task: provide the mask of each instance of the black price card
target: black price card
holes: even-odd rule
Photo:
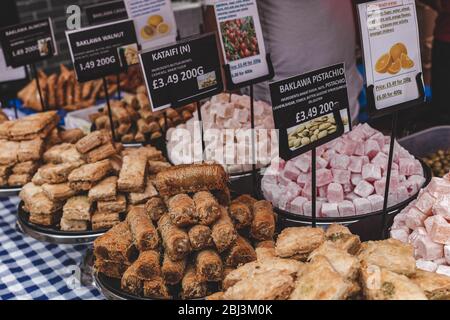
[[[123,20],[128,19],[128,15],[123,0],[113,1],[98,4],[86,7],[85,11],[89,25],[94,25],[101,24],[109,22]]]
[[[270,88],[275,124],[279,132],[280,155],[284,160],[289,160],[328,142],[344,134],[344,124],[342,115],[348,119],[348,98],[345,75],[345,68],[343,64],[339,64],[302,75],[271,83]]]
[[[137,41],[133,20],[120,21],[87,28],[80,30],[66,32],[71,55],[78,81],[83,82],[100,78],[113,74],[117,74],[125,70],[129,66],[139,63],[138,58],[138,50]]]
[[[221,67],[215,34],[207,34],[207,35],[178,43],[178,44],[139,54],[143,71],[153,110],[156,111],[171,107],[176,107],[188,104],[214,95],[223,91],[223,81],[221,75]]]
[[[17,67],[35,63],[52,57],[57,54],[57,49],[51,20],[50,18],[41,20],[7,27],[0,30],[0,42],[4,52],[5,60],[7,65],[15,68]]]

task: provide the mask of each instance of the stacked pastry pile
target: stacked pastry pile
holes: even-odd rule
[[[206,149],[205,160],[221,162],[229,173],[239,173],[252,170],[252,156],[250,142],[243,135],[242,141],[238,140],[238,133],[251,128],[250,98],[246,96],[223,94],[219,94],[206,103],[201,108]],[[175,164],[189,163],[202,161],[202,144],[197,112],[193,119],[170,130],[167,135],[167,147],[170,161]],[[271,140],[277,141],[276,137],[271,136],[274,125],[273,115],[271,106],[261,101],[255,101],[254,105],[255,123],[255,128],[269,130],[257,132],[258,144],[256,152],[257,158],[257,167],[267,166],[272,159],[267,150],[271,144]],[[186,153],[178,153],[179,149],[189,150],[190,156],[186,157]],[[180,142],[187,144],[180,149]]]
[[[358,299],[381,300],[403,300],[450,299],[450,277],[416,269],[412,247],[394,239],[360,244],[359,237],[352,235],[348,229],[342,226],[332,225],[326,232],[321,229],[303,228],[290,228],[283,231],[275,244],[266,243],[256,249],[258,260],[247,264],[228,274],[223,283],[223,291],[208,298],[212,300],[333,300]]]
[[[20,187],[31,181],[33,175],[37,169],[43,153],[46,147],[54,142],[55,135],[59,139],[59,134],[56,128],[59,118],[56,112],[46,112],[11,121],[6,121],[0,124],[0,187]]]
[[[166,120],[167,122],[167,129],[177,125],[183,123],[192,118],[192,113],[195,108],[191,105],[177,109],[177,110],[170,108],[160,112],[152,112],[149,100],[144,87],[135,95],[127,94],[122,101],[116,101],[112,102],[111,107],[116,135],[123,143],[143,143],[147,141],[153,141],[162,137],[164,130],[166,130]],[[96,129],[106,129],[110,130],[110,123],[107,110],[105,109],[90,116],[91,121],[95,124]]]
[[[103,87],[103,80],[88,81],[83,83],[79,83],[76,78],[74,71],[70,70],[65,66],[61,65],[59,74],[55,73],[48,76],[41,69],[38,73],[38,79],[45,104],[48,109],[64,109],[67,111],[72,111],[94,106],[97,99],[105,98],[105,93]],[[25,107],[38,111],[43,111],[38,91],[36,80],[32,80],[29,84],[22,89],[18,94],[18,98],[22,100]],[[118,89],[117,81],[115,76],[107,78],[108,84],[108,93],[111,97]],[[122,89],[135,89],[137,85],[131,83],[133,78],[122,76],[120,86]],[[137,71],[130,71],[134,75]],[[133,79],[139,79],[137,76]]]
[[[94,247],[96,270],[109,277],[120,279],[122,289],[135,295],[159,299],[178,298],[177,291],[182,299],[193,299],[205,297],[212,290],[221,284],[224,276],[242,264],[256,260],[256,254],[250,240],[259,241],[272,240],[275,230],[275,217],[270,203],[263,201],[258,202],[249,196],[243,196],[230,203],[226,174],[221,165],[202,165],[180,166],[159,173],[156,177],[155,184],[162,198],[153,198],[143,206],[134,206],[130,208],[126,222],[120,224],[95,241]]]
[[[146,200],[155,195],[155,190],[147,174],[153,174],[162,170],[168,166],[160,152],[151,147],[146,147],[122,151],[120,144],[113,144],[107,131],[96,131],[74,143],[65,143],[54,146],[44,153],[45,164],[37,172],[30,183],[25,186],[20,194],[24,204],[24,209],[30,213],[30,222],[38,225],[59,227],[64,231],[84,231],[89,229],[98,230],[108,229],[120,222],[120,214],[126,212],[127,203],[136,204]]]
[[[415,250],[415,256],[417,260],[417,267],[424,270],[444,274],[450,277],[450,174],[443,178],[433,178],[428,187],[422,190],[417,200],[414,201],[395,218],[391,231],[391,237],[412,245]]]
[[[317,149],[317,193],[318,197],[317,216],[325,218],[346,217],[365,214],[382,210],[384,201],[390,139],[368,125],[364,124],[356,127],[353,131]],[[262,188],[265,198],[281,209],[299,215],[311,216],[311,154],[309,153],[287,162],[278,159],[266,172],[262,181]],[[390,207],[416,195],[425,182],[423,170],[420,162],[413,157],[410,153],[396,143],[394,151],[394,159],[390,187],[391,192],[388,203]]]

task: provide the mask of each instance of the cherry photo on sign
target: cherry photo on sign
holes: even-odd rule
[[[260,53],[255,30],[254,22],[252,17],[248,15],[248,17],[231,20],[226,21],[220,24],[222,37],[226,55],[227,61],[234,61],[258,55]]]

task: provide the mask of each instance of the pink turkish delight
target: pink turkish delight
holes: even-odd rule
[[[338,209],[340,217],[347,217],[356,215],[356,212],[355,207],[352,201],[344,200],[338,204]]]
[[[329,202],[334,203],[338,203],[343,201],[344,199],[344,192],[342,186],[342,185],[335,183],[331,183],[328,185],[327,194],[327,198]]]
[[[438,197],[442,195],[446,195],[450,194],[450,182],[444,179],[438,178],[433,178],[427,188],[428,192],[435,197]]]
[[[372,159],[371,163],[377,165],[385,172],[388,164],[388,157],[385,153],[381,152],[380,152]]]
[[[450,266],[440,265],[436,271],[437,274],[440,274],[445,276],[450,277]]]
[[[346,155],[341,155],[337,154],[333,157],[332,157],[330,162],[331,168],[336,169],[348,170],[347,169],[350,163],[350,157]]]
[[[301,197],[297,197],[291,202],[290,207],[290,212],[295,214],[302,215],[304,214],[303,208],[305,203],[308,202],[308,199]]]
[[[301,173],[300,173],[297,180],[297,185],[298,183],[300,187],[304,187],[307,183],[311,183],[311,174]]]
[[[445,245],[450,245],[450,225],[445,219],[443,220],[439,220],[439,219],[434,221],[430,235],[431,238],[434,242]]]
[[[428,236],[426,230],[423,228],[417,228],[417,229],[413,231],[410,235],[408,239],[408,242],[415,247],[416,247],[416,245],[417,241],[423,237],[424,237]]]
[[[380,150],[385,146],[385,136],[380,132],[377,133],[370,137],[370,139],[376,141],[378,143]]]
[[[363,179],[362,180],[362,176],[361,174],[353,173],[351,176],[351,183],[355,186],[359,184]]]
[[[443,223],[447,221],[442,217],[437,215],[435,216],[431,216],[427,218],[424,222],[425,228],[429,234],[430,234],[435,223]]]
[[[373,182],[381,179],[382,177],[381,171],[381,167],[377,165],[373,164],[367,164],[363,166],[362,171],[362,178],[367,181],[369,182]]]
[[[428,236],[422,236],[415,242],[416,252],[416,257],[420,259],[429,260],[427,261],[440,259],[442,258],[444,253],[443,251],[444,247],[442,244],[438,244],[432,241],[432,239]]]
[[[381,151],[379,144],[374,140],[367,140],[365,143],[365,155],[372,159]]]
[[[384,201],[384,197],[379,195],[374,194],[376,195],[370,195],[368,198],[368,199],[371,203],[372,209],[374,212],[380,211],[383,209]]]
[[[390,233],[391,238],[398,240],[405,243],[408,242],[409,233],[407,229],[401,228],[397,229],[392,229]]]
[[[386,177],[384,177],[377,181],[376,180],[374,185],[375,187],[376,194],[384,196],[385,195],[386,183]],[[398,177],[392,176],[390,180],[390,186],[389,188],[390,190],[394,190],[399,187],[400,182],[399,181]]]
[[[310,217],[312,216],[312,203],[313,202],[309,201],[305,203],[303,207],[304,215]],[[316,204],[316,216],[319,218],[323,203],[319,201],[317,201]]]
[[[409,176],[414,175],[418,175],[422,174],[422,167],[419,161],[409,158],[400,158],[399,163],[399,171],[400,175],[405,175]]]
[[[432,213],[432,208],[436,200],[429,192],[426,191],[421,193],[418,198],[416,203],[416,207],[424,214],[427,215],[431,215]]]
[[[293,160],[293,162],[296,168],[300,170],[300,171],[304,173],[308,173],[310,169],[311,163],[311,162],[308,158],[304,156],[301,156]]]
[[[374,190],[374,189],[373,185],[368,182],[364,180],[362,180],[355,188],[354,190],[355,194],[356,194],[364,198],[366,198],[372,194],[373,194]]]
[[[330,218],[339,217],[338,203],[323,203],[321,213],[322,211],[322,215],[321,216],[325,218]]]
[[[363,215],[372,212],[371,204],[369,200],[361,198],[358,198],[353,200],[353,203],[355,207],[356,211],[356,215]]]
[[[421,270],[423,270],[429,272],[436,272],[438,268],[438,265],[435,263],[431,261],[427,261],[421,259],[416,261],[416,267]]]
[[[348,200],[353,202],[353,200],[360,198],[360,197],[353,192],[351,192],[345,195],[345,200]]]
[[[438,199],[434,204],[432,210],[433,214],[441,216],[449,221],[450,221],[450,194],[449,194],[439,197]]]
[[[350,163],[348,169],[350,172],[355,173],[362,173],[363,161],[363,157],[355,156],[351,156],[350,159]]]
[[[350,182],[351,173],[347,170],[336,169],[332,169],[333,181],[333,182],[338,183],[343,185],[345,184],[349,184]]]
[[[288,179],[292,181],[297,181],[300,172],[296,167],[294,164],[295,163],[291,161],[287,163],[285,168],[284,171],[284,176]]]
[[[317,174],[316,178],[317,182],[317,187],[321,187],[326,186],[331,183],[333,182],[333,175],[331,170],[327,169],[319,169],[318,171],[317,169]]]
[[[358,145],[358,142],[351,140],[347,138],[343,138],[340,142],[341,143],[336,146],[336,150],[338,153],[350,156],[354,154],[356,149]]]
[[[410,229],[415,230],[420,227],[424,227],[424,221],[426,220],[427,216],[425,215],[419,210],[415,207],[412,207],[406,214],[406,224]]]

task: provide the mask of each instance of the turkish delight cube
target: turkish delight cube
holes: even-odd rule
[[[446,195],[444,195],[438,198],[438,199],[434,204],[432,210],[433,214],[441,216],[449,221],[450,221],[450,194]]]
[[[436,197],[438,197],[442,195],[449,195],[450,193],[450,182],[445,179],[437,178],[433,178],[427,188],[427,191],[432,195]]]
[[[321,216],[325,218],[332,218],[339,217],[338,203],[323,203],[321,211]]]
[[[350,172],[355,173],[362,173],[363,161],[363,157],[357,156],[351,156],[350,159],[350,163],[348,169]]]
[[[338,204],[338,208],[340,217],[347,217],[356,215],[356,210],[354,205],[352,201],[344,200]]]
[[[382,178],[381,167],[375,164],[367,164],[363,166],[362,171],[362,178],[367,181],[369,182],[373,182],[381,179]]]
[[[365,147],[365,155],[372,159],[381,151],[379,144],[374,140],[367,140],[364,145]]]
[[[436,271],[437,274],[440,274],[445,276],[450,277],[450,266],[440,265]]]
[[[361,180],[355,188],[354,190],[355,194],[356,194],[362,197],[362,198],[366,198],[371,195],[374,191],[374,189],[373,185],[368,182],[364,180]]]
[[[318,169],[316,173],[316,179],[317,187],[321,187],[326,186],[333,182],[333,175],[331,170],[327,169]]]
[[[427,215],[431,215],[433,206],[436,200],[429,192],[426,191],[421,193],[418,198],[415,206],[424,214]]]
[[[336,169],[332,169],[333,181],[333,182],[338,183],[343,185],[345,184],[350,184],[351,172],[347,170]]]
[[[346,138],[342,138],[344,139],[341,139],[340,143],[336,148],[336,150],[338,153],[350,156],[354,154],[356,149],[358,145],[358,142]]]
[[[415,247],[416,247],[416,243],[420,238],[428,236],[428,235],[425,229],[421,227],[419,227],[411,233],[408,239],[408,242]]]
[[[383,210],[384,202],[384,197],[379,195],[373,194],[375,195],[371,195],[367,198],[371,203],[372,209],[374,212]]]
[[[353,192],[351,192],[345,195],[345,200],[348,200],[353,202],[353,200],[360,198],[360,197]]]
[[[356,215],[362,215],[367,214],[372,212],[371,204],[369,200],[362,198],[358,198],[353,200],[353,203],[355,207],[356,211]]]
[[[310,217],[312,216],[312,203],[313,202],[309,201],[304,204],[303,209],[304,215]],[[317,201],[316,204],[316,216],[319,218],[323,203],[319,201]]]
[[[299,157],[293,160],[293,162],[296,168],[302,172],[304,173],[308,173],[310,169],[311,165],[311,161],[306,157],[302,155],[302,156]]]
[[[338,203],[343,201],[344,199],[344,193],[342,185],[335,183],[331,183],[328,185],[327,192],[327,198],[329,202],[334,203]]]
[[[303,197],[297,197],[291,202],[290,207],[290,212],[295,214],[302,215],[304,214],[303,208],[305,203],[309,200]]]
[[[284,171],[284,176],[288,179],[292,181],[297,181],[300,172],[292,161],[289,161],[286,165]]]
[[[426,220],[427,216],[425,215],[419,210],[415,207],[412,207],[406,214],[406,224],[410,229],[415,230],[420,227],[424,227],[424,221]]]
[[[421,270],[427,271],[432,273],[437,271],[436,270],[438,269],[438,265],[435,263],[431,261],[428,261],[420,259],[416,261],[416,267]]]
[[[450,224],[445,220],[446,219],[442,220],[436,219],[433,224],[432,229],[429,235],[433,241],[434,242],[445,245],[450,245]]]
[[[359,184],[362,180],[362,175],[357,173],[353,173],[352,175],[351,173],[351,183],[355,186]]]
[[[336,169],[348,170],[347,169],[350,163],[350,157],[346,155],[343,155],[337,154],[332,157],[330,162],[331,168]]]
[[[298,177],[297,182],[297,183],[300,187],[304,187],[306,184],[311,182],[311,174],[309,173],[310,174],[303,173],[301,172]]]
[[[402,242],[407,243],[408,241],[409,233],[407,229],[403,228],[398,228],[400,229],[391,229],[390,234],[391,238],[398,240]]]
[[[416,248],[415,252],[416,258],[427,260],[429,261],[443,258],[444,254],[444,245],[433,242],[431,238],[427,235],[425,236],[419,237],[415,243],[415,248]]]
[[[424,222],[425,229],[426,229],[429,234],[430,234],[435,223],[435,221],[437,222],[438,220],[441,224],[442,223],[446,221],[442,216],[436,215],[435,216],[431,216],[427,218]]]

